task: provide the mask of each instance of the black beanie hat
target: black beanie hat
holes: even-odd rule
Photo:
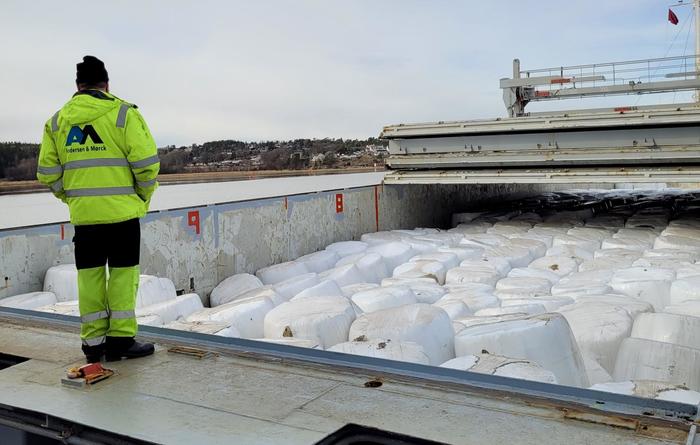
[[[76,82],[79,84],[95,85],[102,82],[108,82],[108,74],[102,61],[93,56],[83,56],[83,62],[77,64],[77,69]]]

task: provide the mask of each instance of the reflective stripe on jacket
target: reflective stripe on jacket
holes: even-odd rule
[[[48,186],[55,195],[68,204],[72,223],[76,225],[113,223],[141,217],[147,212],[151,197],[158,184],[156,180],[159,169],[159,163],[156,145],[144,120],[134,105],[128,103],[110,94],[97,90],[84,90],[75,94],[71,100],[46,122],[38,161],[37,176],[40,182]]]

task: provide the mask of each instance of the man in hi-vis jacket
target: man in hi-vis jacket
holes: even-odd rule
[[[136,295],[139,283],[140,219],[147,212],[151,197],[158,185],[156,178],[160,167],[156,145],[144,120],[135,106],[109,93],[108,75],[103,62],[93,56],[85,56],[77,66],[77,91],[69,101],[46,122],[38,161],[37,178],[69,207],[71,223],[75,226],[74,242],[78,281],[82,347],[89,363],[100,361],[104,355],[107,361],[146,356],[154,352],[153,344],[136,342],[137,324],[135,313]]]

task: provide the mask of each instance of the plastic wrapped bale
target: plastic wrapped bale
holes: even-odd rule
[[[34,309],[42,306],[55,305],[58,301],[56,295],[52,292],[45,292],[42,291],[38,292],[32,292],[13,296],[0,299],[0,307],[7,307],[21,309]]]
[[[670,401],[693,405],[700,405],[700,392],[687,389],[685,386],[647,380],[635,381],[613,382],[597,384],[590,387],[590,389],[600,391],[619,394]]]
[[[665,228],[668,223],[668,218],[664,215],[649,215],[637,214],[629,218],[626,222],[625,227],[630,228],[644,228],[661,229]]]
[[[698,276],[694,276],[687,278],[675,280],[671,285],[670,290],[670,305],[676,305],[681,304],[687,301],[700,301],[700,275]]]
[[[175,287],[172,281],[167,278],[163,278],[147,275],[141,275],[136,300],[136,308],[143,307],[163,302],[174,299],[177,295]]]
[[[386,265],[388,271],[392,271],[401,264],[408,262],[408,260],[416,254],[409,244],[398,242],[390,242],[388,243],[371,246],[367,251],[367,253],[376,253],[382,256]]]
[[[444,284],[447,270],[443,263],[436,261],[415,261],[403,264],[396,267],[393,272],[393,277],[398,278],[431,278],[440,284]]]
[[[343,287],[341,289],[343,296],[348,298],[352,297],[356,293],[379,288],[380,286],[374,283],[359,283]]]
[[[580,387],[588,387],[588,381],[582,357],[565,318],[559,314],[543,314],[525,318],[469,327],[458,333],[455,338],[455,351],[457,356],[481,354],[484,349],[490,354],[496,354],[535,362],[554,374],[559,384]]]
[[[449,270],[446,275],[445,283],[448,284],[479,283],[493,286],[503,276],[491,266],[487,264],[474,265],[454,268]]]
[[[603,383],[612,382],[612,377],[609,372],[602,367],[596,360],[584,354],[582,354],[587,375],[589,382],[589,384],[593,385]]]
[[[546,256],[535,260],[527,266],[531,268],[550,271],[562,277],[566,276],[578,270],[578,265],[577,261],[569,257],[561,256]]]
[[[595,360],[605,369],[609,372],[613,370],[619,347],[623,339],[629,337],[632,328],[633,320],[627,311],[620,307],[606,303],[587,302],[573,304],[557,310],[566,318],[580,349],[582,353],[589,356]]]
[[[285,337],[283,338],[259,338],[254,340],[268,343],[272,343],[287,346],[297,347],[301,347],[313,349],[324,349],[316,341],[304,339],[296,338]]]
[[[336,282],[339,287],[342,287],[354,284],[365,282],[365,279],[357,267],[353,264],[347,264],[349,265],[339,266],[322,273],[318,276],[320,281],[327,280],[332,280]]]
[[[191,322],[204,321],[219,321],[228,323],[239,331],[240,337],[245,338],[256,338],[264,336],[264,321],[266,316],[275,306],[274,302],[269,297],[261,296],[244,298],[219,306],[215,308],[205,309],[189,316],[186,320]]]
[[[335,263],[341,258],[336,253],[330,250],[323,250],[315,252],[299,257],[294,261],[305,265],[310,272],[320,273],[335,267]]]
[[[623,249],[640,251],[644,251],[652,247],[652,242],[646,241],[646,240],[626,238],[610,238],[603,241],[601,245],[602,249]]]
[[[497,307],[500,305],[500,300],[492,294],[484,294],[467,291],[455,291],[444,295],[441,299],[448,300],[461,300],[473,313],[482,309]]]
[[[671,343],[692,348],[700,348],[700,318],[682,315],[666,313],[645,313],[639,315],[635,320],[631,333],[631,337]]]
[[[592,252],[601,248],[601,242],[600,240],[588,238],[580,236],[570,235],[558,235],[553,238],[553,248],[563,246],[574,246],[588,252]]]
[[[308,273],[293,277],[273,285],[272,288],[281,298],[288,300],[304,290],[314,286],[319,283],[318,275],[315,273]]]
[[[483,248],[476,246],[468,246],[460,245],[462,246],[448,247],[444,247],[438,248],[437,253],[445,253],[452,254],[456,255],[460,262],[465,260],[474,259],[478,259],[482,258],[484,250]]]
[[[457,357],[439,365],[441,367],[492,375],[546,383],[557,384],[556,376],[536,363],[528,360],[511,358],[498,355],[488,354],[480,354]]]
[[[151,326],[162,327],[164,323],[160,316],[155,314],[150,314],[141,317],[137,317],[137,324],[140,326]]]
[[[44,278],[43,291],[55,294],[58,302],[70,301],[78,299],[78,285],[77,270],[75,264],[64,264],[55,266],[49,268],[46,273]]]
[[[481,309],[475,312],[474,315],[479,316],[495,316],[507,314],[537,315],[546,313],[547,311],[544,305],[537,303],[531,303],[527,304],[515,305],[497,307]]]
[[[210,305],[214,307],[234,300],[241,295],[251,290],[263,287],[262,283],[256,276],[246,273],[237,274],[227,278],[217,285],[212,291],[210,295]]]
[[[460,318],[453,320],[453,328],[456,334],[469,327],[498,323],[505,321],[516,320],[527,318],[529,315],[515,313],[517,314],[506,314],[490,316],[469,316]]]
[[[260,269],[256,272],[256,276],[266,285],[276,284],[297,276],[311,272],[306,265],[307,264],[291,261],[273,265]]]
[[[521,238],[510,238],[510,245],[521,248],[526,248],[530,253],[532,259],[540,258],[545,255],[548,248],[544,242],[535,239]]]
[[[447,314],[451,320],[453,320],[473,315],[473,313],[469,307],[461,300],[457,299],[449,299],[441,299],[434,303],[433,302],[433,306],[443,309]]]
[[[655,249],[666,249],[683,250],[692,252],[696,252],[700,251],[700,238],[693,238],[670,235],[661,235],[655,240],[653,247]]]
[[[266,315],[264,323],[264,338],[279,338],[288,337],[306,339],[316,342],[325,349],[348,340],[348,334],[350,327],[356,316],[355,311],[349,300],[344,297],[312,297],[299,300],[287,302],[273,309]]]
[[[700,263],[693,264],[685,264],[680,266],[676,271],[676,279],[683,279],[691,277],[700,276]]]
[[[452,253],[438,252],[433,252],[435,253],[417,255],[411,258],[408,262],[433,261],[439,262],[443,264],[446,270],[459,266],[461,260],[456,256],[458,255]]]
[[[526,267],[534,258],[529,249],[524,247],[520,247],[512,245],[506,245],[508,246],[493,247],[487,248],[484,252],[484,258],[491,260],[492,259],[505,259],[509,263],[511,267]]]
[[[418,303],[422,303],[431,304],[436,302],[446,294],[447,290],[443,287],[434,282],[430,283],[416,282],[409,281],[404,282],[403,284],[409,287],[414,294]]]
[[[698,317],[700,317],[700,301],[687,301],[677,305],[672,305],[665,307],[663,312],[668,313]]]
[[[643,258],[647,258],[652,259],[652,258],[661,259],[669,259],[673,261],[682,262],[686,262],[691,263],[697,261],[698,257],[698,253],[691,251],[686,251],[671,249],[650,249],[643,252]]]
[[[136,309],[136,316],[138,317],[155,314],[159,316],[164,324],[180,319],[185,318],[194,313],[203,309],[203,305],[200,296],[194,293],[177,296],[173,299],[152,305],[141,307]]]
[[[443,243],[428,241],[405,237],[402,242],[410,246],[414,255],[419,254],[423,254],[434,253],[437,249],[441,247],[446,247]]]
[[[457,225],[453,228],[448,230],[448,232],[457,233],[464,235],[471,234],[481,234],[485,233],[488,228],[492,227],[491,223],[484,221],[479,221],[477,222],[461,223]]]
[[[589,295],[575,298],[575,303],[592,303],[612,305],[621,308],[627,312],[633,320],[640,314],[653,312],[654,308],[650,303],[634,298],[623,295],[613,294],[606,294],[602,295]]]
[[[560,308],[574,303],[573,299],[569,297],[554,297],[545,296],[541,297],[516,298],[501,300],[501,307],[504,308],[514,306],[530,305],[535,304],[544,306],[546,312],[553,312]]]
[[[320,297],[329,296],[331,297],[344,296],[341,288],[337,285],[335,281],[331,280],[325,280],[314,286],[309,288],[302,291],[289,300],[292,301],[312,297]]]
[[[577,272],[572,274],[567,277],[561,279],[557,284],[553,285],[550,291],[552,296],[567,296],[575,299],[582,296],[591,295],[599,295],[611,293],[612,288],[607,284],[612,277],[614,271],[610,270],[600,270],[598,271],[591,271]]]
[[[446,284],[442,286],[446,291],[446,293],[463,292],[469,292],[475,294],[485,294],[492,295],[494,290],[494,285],[479,283],[465,282],[467,283],[454,283]]]
[[[390,340],[400,342],[409,341],[418,343],[423,347],[431,365],[438,365],[454,357],[454,334],[450,319],[444,310],[425,304],[411,304],[364,314],[357,318],[350,328],[349,338],[354,339],[361,337],[371,340]]]
[[[460,263],[460,267],[472,267],[488,266],[494,269],[501,277],[505,276],[509,273],[512,268],[511,264],[507,259],[499,257],[486,257],[476,260],[465,260]]]
[[[614,291],[651,303],[654,307],[655,311],[660,311],[666,306],[670,304],[670,291],[671,285],[675,277],[675,271],[667,269],[655,268],[632,267],[626,269],[618,270],[613,276],[610,284]]]
[[[509,242],[508,238],[501,235],[484,233],[486,234],[468,234],[460,241],[460,245],[481,247],[486,249],[490,247],[495,247],[507,245]]]
[[[381,285],[383,287],[398,285],[406,285],[410,286],[416,284],[426,285],[439,286],[433,278],[429,278],[425,277],[421,278],[402,278],[390,277],[382,280]]]
[[[545,245],[545,253],[542,253],[542,255],[536,255],[536,257],[542,256],[546,253],[546,249],[552,247],[553,239],[553,235],[548,234],[538,233],[532,229],[527,232],[528,233],[514,235],[510,238],[511,242],[517,240],[527,240],[536,241]]]
[[[331,244],[326,247],[326,250],[333,252],[340,258],[351,255],[360,254],[365,252],[369,245],[367,243],[360,241],[343,241]]]
[[[627,258],[633,261],[639,259],[643,254],[643,252],[628,249],[620,248],[612,248],[608,249],[605,249],[594,252],[594,259],[620,259]]]
[[[571,244],[566,244],[564,245],[557,245],[550,248],[546,251],[546,256],[553,256],[568,257],[575,260],[579,264],[585,261],[593,259],[593,251],[582,248],[582,247]]]
[[[426,353],[423,346],[415,342],[401,341],[393,341],[390,339],[383,340],[373,339],[375,340],[357,341],[353,341],[336,344],[327,350],[329,351],[357,355],[422,364],[430,364],[428,355]]]
[[[599,258],[585,261],[580,265],[578,270],[581,272],[605,271],[623,269],[632,267],[635,260],[629,257],[611,257],[609,258]]]
[[[379,245],[388,243],[399,242],[403,239],[404,235],[400,233],[384,231],[369,233],[361,235],[361,241],[371,246]]]
[[[390,274],[382,257],[377,253],[370,253],[366,254],[361,254],[358,256],[349,256],[345,257],[338,262],[337,266],[343,265],[343,260],[351,259],[353,260],[346,263],[347,264],[354,264],[357,268],[363,277],[365,282],[374,283],[381,283],[381,280],[391,275]]]
[[[597,227],[592,227],[588,226],[586,227],[573,227],[567,231],[567,235],[577,237],[586,240],[594,240],[601,241],[610,237],[615,233],[615,230]]]
[[[408,304],[413,304],[417,302],[416,298],[410,287],[406,286],[392,286],[390,287],[381,287],[357,293],[351,297],[352,301],[365,313],[396,307]]]
[[[55,304],[36,308],[34,310],[42,312],[54,313],[57,314],[75,316],[79,316],[79,307],[77,299],[72,301],[59,302]]]
[[[658,235],[656,231],[652,229],[642,228],[622,228],[612,235],[612,238],[619,239],[634,239],[646,241],[652,244],[655,240]]]
[[[550,295],[551,282],[545,278],[535,277],[507,277],[497,281],[494,294],[501,299],[531,297],[542,295]]]
[[[538,269],[526,267],[512,269],[508,274],[507,277],[524,278],[543,278],[547,280],[552,284],[558,283],[561,277],[553,272],[548,270]]]
[[[683,385],[692,390],[700,391],[700,375],[697,371],[700,367],[700,350],[674,344],[637,338],[626,338],[622,343],[620,347],[612,376],[615,381],[634,380],[653,380],[673,384]]]
[[[164,326],[166,328],[186,331],[207,334],[216,334],[224,330],[230,329],[237,335],[228,335],[226,336],[240,337],[240,333],[227,322],[206,320],[204,321],[194,321],[179,320],[169,323]]]

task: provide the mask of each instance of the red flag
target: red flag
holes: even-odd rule
[[[676,14],[670,9],[668,11],[668,21],[672,23],[673,25],[677,25],[679,22],[679,20]]]

